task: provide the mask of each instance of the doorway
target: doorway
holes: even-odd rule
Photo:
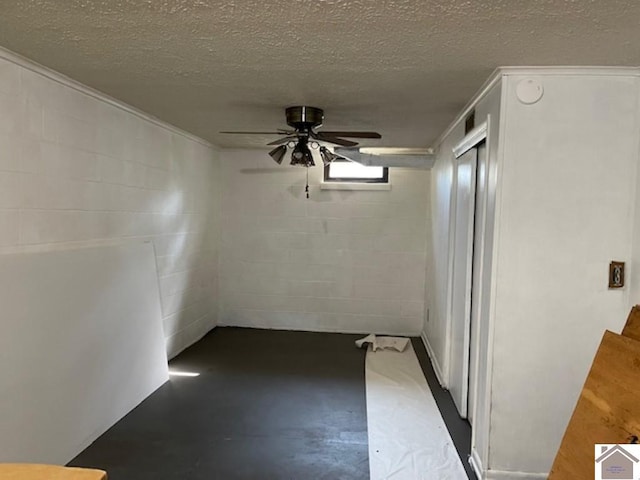
[[[449,388],[459,414],[473,425],[473,416],[476,399],[478,344],[477,340],[480,310],[479,305],[482,262],[484,212],[484,200],[486,196],[486,125],[469,133],[459,148],[455,149],[454,172],[454,183],[452,193],[451,291],[450,298],[451,331],[449,368]]]

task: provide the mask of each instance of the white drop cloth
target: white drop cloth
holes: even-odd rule
[[[427,383],[410,342],[404,353],[391,350],[366,351],[366,392],[369,446],[370,480],[467,480],[466,474]]]
[[[374,352],[381,349],[391,349],[400,352],[404,351],[409,343],[409,339],[401,337],[379,337],[374,334],[370,334],[363,338],[355,341],[355,343],[358,348],[362,348],[366,344],[370,344],[372,349]]]

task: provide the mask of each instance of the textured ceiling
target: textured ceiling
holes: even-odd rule
[[[498,65],[640,65],[640,3],[635,0],[580,1],[540,0],[499,0],[486,2],[470,0],[322,0],[152,1],[33,0],[0,2],[0,45],[8,48],[221,146],[258,146],[275,137],[252,137],[220,135],[219,130],[269,130],[285,126],[284,106],[303,104],[325,108],[325,129],[371,129],[379,131],[384,139],[366,144],[409,147],[428,147]]]

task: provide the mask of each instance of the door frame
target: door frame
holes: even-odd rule
[[[449,240],[448,244],[449,252],[448,258],[447,297],[446,353],[446,359],[447,365],[446,370],[447,386],[451,388],[451,363],[453,323],[452,313],[453,303],[453,279],[455,248],[455,219],[457,190],[457,159],[483,142],[487,142],[489,117],[487,120],[472,130],[452,149],[453,159],[452,185],[450,196]],[[474,230],[479,229],[480,238],[485,239],[486,203],[486,198],[476,198],[474,202],[480,202],[484,213],[482,224],[475,223]],[[472,393],[476,398],[473,406],[475,411],[470,413],[473,418],[477,418],[477,385],[479,381],[476,370],[474,374],[476,378],[476,391]],[[483,264],[480,260],[480,270],[478,290],[482,292],[482,274]],[[468,384],[471,369],[467,369],[467,375],[464,381]],[[478,249],[473,254],[483,257],[483,253]],[[473,362],[477,370],[478,360],[476,357]],[[469,368],[473,361],[469,355]],[[476,294],[475,301],[480,301],[480,297]],[[479,335],[475,335],[475,342],[479,340]],[[467,403],[471,392],[467,391]],[[471,348],[470,339],[467,347]],[[476,177],[478,167],[476,162]],[[478,352],[479,348],[474,349]],[[465,418],[469,415],[468,411]]]
[[[472,313],[474,250],[474,241],[476,237],[475,216],[477,206],[476,197],[478,154],[478,148],[470,148],[454,162],[455,187],[452,191],[453,200],[451,219],[453,227],[451,235],[453,247],[450,251],[452,270],[450,286],[451,348],[449,355],[449,390],[461,418],[469,419],[469,392],[471,360],[470,356]]]

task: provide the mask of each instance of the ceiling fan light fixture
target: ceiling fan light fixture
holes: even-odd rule
[[[311,149],[318,150],[325,143],[343,147],[352,148],[357,146],[358,142],[346,138],[354,138],[380,139],[381,135],[377,132],[363,131],[316,131],[322,126],[324,119],[324,112],[321,108],[306,106],[292,106],[285,109],[287,123],[293,130],[278,129],[273,132],[263,131],[259,132],[243,131],[225,131],[219,133],[247,135],[253,134],[266,135],[284,135],[284,137],[271,141],[267,145],[276,147],[268,153],[276,163],[281,164],[287,151],[292,150],[291,165],[299,165],[307,167],[315,165]],[[351,160],[336,154],[325,147],[325,153],[321,156],[325,165],[337,159]]]
[[[320,155],[325,166],[336,160],[344,159],[345,158],[332,152],[326,147],[321,145],[320,150]]]
[[[277,164],[281,164],[285,155],[287,151],[287,147],[286,145],[282,145],[275,148],[269,152],[269,154]]]
[[[315,166],[312,154],[305,139],[301,139],[296,145],[293,150],[291,156],[291,165]]]

